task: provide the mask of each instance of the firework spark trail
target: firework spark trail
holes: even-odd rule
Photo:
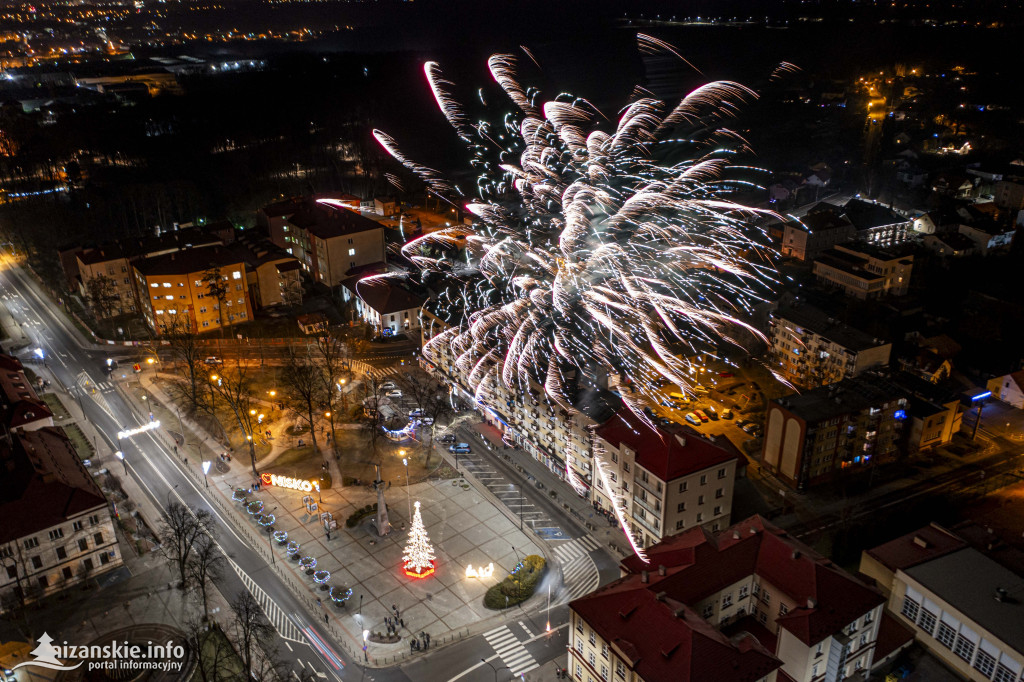
[[[452,202],[459,201],[475,218],[472,236],[462,228],[433,233],[409,242],[401,251],[441,292],[426,306],[434,316],[453,325],[424,344],[423,355],[435,363],[445,347],[478,403],[499,406],[503,392],[525,395],[540,389],[547,404],[575,417],[577,400],[598,375],[616,376],[631,388],[621,391],[622,404],[655,431],[643,409],[645,401],[656,400],[662,379],[679,385],[681,392],[692,392],[693,357],[745,337],[764,338],[745,319],[778,285],[768,234],[753,220],[776,214],[737,203],[728,196],[739,188],[756,188],[758,169],[730,163],[750,146],[740,134],[722,125],[758,94],[741,84],[725,81],[704,84],[671,106],[640,87],[609,130],[606,116],[586,100],[566,93],[539,103],[539,91],[520,83],[515,56],[497,53],[487,61],[491,76],[515,107],[496,116],[497,125],[482,119],[472,124],[436,62],[423,67],[438,106],[467,146],[478,175],[475,197],[468,201],[439,172],[406,158],[394,140],[381,131],[373,131],[385,150],[427,184],[429,191]],[[643,558],[622,513],[622,494],[610,485],[600,453],[594,453],[595,484],[606,492],[635,551]],[[423,248],[460,246],[464,236],[466,260],[430,257]],[[651,36],[639,35],[640,50],[680,54],[673,47]],[[580,492],[586,489],[566,457],[566,479]],[[794,70],[784,63],[772,76]],[[492,101],[480,91],[480,103]]]

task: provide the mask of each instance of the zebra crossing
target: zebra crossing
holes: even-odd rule
[[[561,565],[563,577],[563,584],[552,604],[563,604],[589,593],[596,589],[600,583],[600,574],[594,561],[590,556],[591,552],[600,549],[600,545],[590,536],[583,536],[555,547],[554,552]]]
[[[499,628],[485,633],[484,637],[504,664],[512,671],[513,679],[540,666],[525,647],[524,643],[519,640],[506,624]]]
[[[260,588],[250,576],[233,561],[229,560],[230,565],[262,608],[266,616],[283,639],[301,643],[306,642],[299,629],[292,621],[270,597],[265,591]]]

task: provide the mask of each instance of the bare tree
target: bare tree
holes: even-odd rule
[[[237,360],[234,368],[223,368],[221,372],[210,376],[211,394],[225,401],[232,413],[247,442],[254,476],[258,475],[255,456],[255,415],[258,411],[259,406],[253,401],[251,381],[247,373],[247,368],[241,364],[241,360]]]
[[[219,267],[211,267],[205,271],[201,279],[207,295],[217,301],[218,316],[222,335],[225,324],[224,310],[228,292],[230,288],[230,284],[227,277],[223,275]]]
[[[316,337],[315,349],[320,372],[319,375],[322,386],[322,392],[326,405],[330,431],[330,438],[333,452],[337,452],[335,437],[335,422],[336,406],[339,401],[342,386],[340,382],[345,362],[343,357],[344,345],[326,333]]]
[[[192,580],[192,588],[199,594],[202,604],[204,621],[209,619],[208,598],[208,590],[211,582],[219,580],[223,574],[224,559],[212,537],[208,535],[201,535],[196,540],[191,557],[188,561],[188,573]]]
[[[286,406],[309,427],[313,449],[319,455],[319,451],[316,433],[316,415],[325,399],[324,383],[321,377],[321,371],[309,349],[297,351],[290,346],[284,370],[286,374],[283,393]]]
[[[189,575],[189,564],[199,538],[210,533],[212,529],[212,518],[209,512],[201,509],[195,510],[173,501],[166,512],[158,534],[160,539],[159,551],[177,566],[182,588],[186,588]]]
[[[373,458],[377,459],[382,440],[384,436],[383,430],[387,421],[380,410],[385,404],[382,399],[383,381],[377,376],[368,374],[364,378],[364,395],[362,421],[362,429],[367,437]]]
[[[428,465],[432,451],[434,430],[438,420],[453,413],[446,390],[439,384],[427,375],[420,373],[409,373],[403,381],[403,386],[414,399],[423,416],[432,422],[426,427],[427,438],[426,443],[425,466]]]
[[[296,277],[283,279],[281,283],[281,296],[283,304],[294,308],[302,305],[303,297],[303,290],[301,278],[297,276]]]
[[[196,669],[202,682],[219,682],[232,678],[235,653],[228,640],[216,622],[209,622],[197,617],[191,617],[186,622],[186,632],[197,663]]]
[[[191,322],[187,316],[178,315],[168,324],[162,326],[162,333],[169,342],[169,348],[175,367],[177,377],[173,382],[174,390],[184,398],[189,409],[194,413],[204,406],[206,395],[204,384],[201,380],[206,371],[202,360],[204,351],[200,344],[198,334],[193,330]]]
[[[254,671],[258,671],[262,666],[259,660],[260,649],[269,650],[274,636],[274,628],[263,612],[255,598],[247,591],[243,591],[229,604],[233,615],[232,628],[235,644],[242,662],[246,679],[252,679]]]
[[[86,282],[86,299],[97,320],[105,320],[120,312],[120,297],[117,292],[117,287],[114,279],[103,274],[98,274]]]

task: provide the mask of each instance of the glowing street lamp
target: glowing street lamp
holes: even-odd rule
[[[211,461],[202,461],[202,469],[204,476],[204,481],[207,488],[209,487],[207,475],[211,465]]]
[[[403,457],[403,465],[405,466],[407,479],[407,484],[406,488],[407,492],[407,500],[408,506],[409,516],[410,522],[412,518],[411,505],[411,498],[409,478],[408,460]],[[404,454],[404,450],[401,451],[401,453]]]
[[[125,473],[127,476],[128,472],[127,463],[125,459],[124,454],[122,451],[119,450],[115,452],[115,456],[120,460],[121,460],[124,466]]]
[[[364,662],[368,662],[368,655],[367,651],[368,645],[368,640],[369,630],[363,630],[363,639],[364,645],[363,643]]]

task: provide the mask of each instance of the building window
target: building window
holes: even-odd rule
[[[584,631],[584,629],[583,620],[578,618],[577,620],[576,627],[577,632],[581,633],[581,635]]]
[[[596,666],[596,657],[594,652],[590,651],[588,656],[588,660],[590,665],[592,668]]]
[[[624,664],[620,661],[616,661],[616,676],[623,679],[626,677]]]
[[[33,556],[31,560],[32,565],[34,569],[41,569],[43,565],[41,558],[38,556]]]
[[[699,480],[700,484],[701,485],[705,485],[707,482],[707,475],[701,475]]]
[[[752,587],[752,593],[754,597],[758,597],[760,593],[760,588],[759,584],[755,582]]]
[[[865,626],[872,622],[873,618],[873,612],[868,611],[865,615],[864,618],[864,622]]]
[[[1013,672],[1001,663],[997,663],[995,670],[995,673],[993,677],[993,682],[1016,682],[1017,678],[1017,674]]]
[[[703,516],[701,512],[697,512],[696,522],[699,523],[703,522]]]
[[[677,506],[677,512],[684,512],[686,508],[686,503],[684,502],[680,502]]]
[[[171,287],[171,283],[167,282],[165,282],[161,285],[165,288],[169,288]]]
[[[680,530],[684,528],[685,524],[684,520],[681,519],[676,522],[676,530]]]
[[[703,495],[699,495],[698,498],[698,505],[703,505],[705,502],[705,496]]]
[[[970,663],[976,646],[971,642],[963,637],[963,635],[958,635],[953,648],[954,653],[963,660]]]
[[[604,643],[602,643],[601,648],[601,654],[602,658],[607,659],[608,659],[608,645]]]
[[[950,626],[943,622],[939,622],[937,631],[935,637],[937,641],[947,648],[952,649],[955,639],[956,633]]]
[[[203,321],[202,324],[203,327],[208,327],[210,324],[210,322],[208,321]]]
[[[688,483],[684,481],[684,482],[680,483],[679,486],[679,492],[686,492],[688,487]]]
[[[67,554],[64,547],[56,547],[56,553],[59,560],[63,560],[67,558]]]
[[[825,642],[819,642],[816,647],[815,653],[815,657],[819,657],[819,656],[823,655],[824,643]]]
[[[919,604],[908,596],[905,596],[901,610],[901,614],[913,622],[916,622],[920,608]]]
[[[749,597],[749,586],[745,585],[739,588],[738,601],[741,601]]]
[[[602,664],[600,670],[600,672],[602,679],[607,679],[608,672],[608,668],[607,666]]]
[[[770,592],[766,589],[764,590],[763,590],[761,598],[765,604],[770,604],[771,602],[771,597]]]
[[[720,506],[715,506],[713,512],[713,516],[717,516],[721,515],[722,511],[722,507]]]
[[[83,560],[83,565],[86,571],[90,571],[93,570],[94,566],[93,562],[91,558],[87,558]]]
[[[348,255],[351,256],[355,256],[356,254],[356,250],[353,248],[348,250]]]
[[[922,609],[918,625],[921,629],[930,634],[934,632],[936,621],[936,616],[927,610]]]
[[[713,615],[713,604],[709,603],[710,604],[705,605],[702,611],[702,616],[705,620],[709,620]]]
[[[732,593],[728,593],[722,597],[722,608],[729,608],[732,604]]]
[[[767,615],[765,611],[757,610],[758,618],[758,622],[763,625],[765,625],[767,621]]]
[[[785,604],[780,602],[779,606],[779,610],[778,612],[780,617],[786,615],[788,612],[788,608]]]
[[[40,587],[44,589],[48,588],[48,577],[46,576],[42,576],[38,578],[38,583]]]
[[[596,641],[596,634],[594,630],[591,630],[589,634],[589,638],[588,639],[591,646],[594,646]]]
[[[31,549],[39,546],[39,542],[37,538],[33,537],[33,538],[26,539],[23,543],[24,549]]]
[[[241,272],[239,271],[233,271],[232,274],[233,279],[237,280],[242,278],[241,277]]]
[[[72,569],[69,567],[63,567],[62,572],[63,578],[68,580],[72,579],[73,575]]]
[[[581,655],[583,652],[583,643],[582,639],[577,639],[576,642],[576,649]]]
[[[104,541],[102,533],[97,533],[93,536],[95,544],[98,546],[102,545]]]
[[[717,475],[718,479],[724,479],[726,476],[726,470],[727,469],[723,468],[718,470]]]
[[[152,283],[151,286],[151,288],[159,288],[159,284],[157,283]]]
[[[87,551],[88,547],[88,545],[87,540],[83,538],[78,541],[78,546],[80,551]]]
[[[995,658],[984,650],[979,650],[974,663],[974,668],[981,672],[986,678],[990,678],[992,676],[996,663]]]
[[[59,539],[64,537],[64,533],[62,528],[56,528],[56,529],[49,531],[49,537],[50,541]]]

